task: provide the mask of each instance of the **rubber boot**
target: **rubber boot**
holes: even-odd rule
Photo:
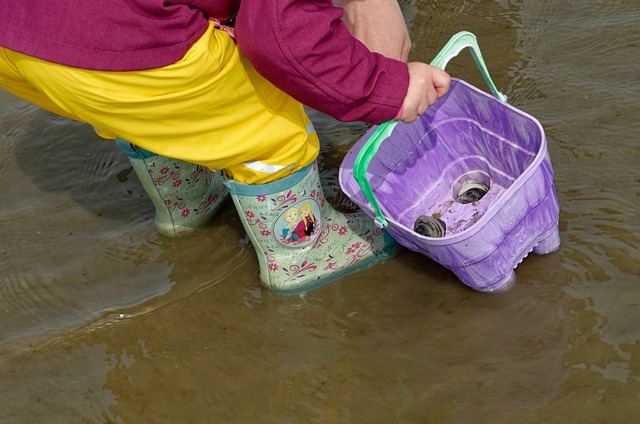
[[[280,293],[291,294],[309,290],[386,259],[398,253],[402,249],[387,233],[376,227],[372,219],[361,212],[349,214],[338,212],[325,200],[316,161],[307,167],[280,180],[271,183],[250,185],[228,180],[226,184],[244,227],[258,255],[261,282],[266,288]]]
[[[135,172],[154,205],[156,213],[155,220],[155,227],[163,235],[169,237],[176,237],[190,234],[210,221],[217,213],[228,196],[228,191],[224,184],[224,180],[220,171],[214,172],[202,166],[158,155],[139,148],[123,140],[116,140],[119,147],[127,154]]]

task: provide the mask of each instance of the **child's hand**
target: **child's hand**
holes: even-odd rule
[[[410,79],[406,97],[404,98],[402,113],[399,119],[406,123],[411,123],[427,111],[428,107],[434,104],[436,100],[446,94],[449,88],[450,82],[450,75],[442,69],[418,62],[410,62],[408,64]]]

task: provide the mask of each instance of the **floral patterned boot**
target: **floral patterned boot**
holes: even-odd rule
[[[170,237],[187,235],[207,223],[218,211],[228,196],[228,192],[220,171],[214,172],[202,166],[154,154],[139,148],[121,140],[117,140],[119,146],[128,156],[135,172],[154,205],[156,210],[155,227],[163,235]]]
[[[284,179],[265,184],[250,185],[228,180],[227,185],[244,227],[257,253],[260,267],[260,277],[263,285],[274,291],[286,293],[296,293],[317,287],[397,254],[402,249],[387,233],[376,227],[372,219],[362,213],[344,214],[337,211],[325,200],[316,162]]]

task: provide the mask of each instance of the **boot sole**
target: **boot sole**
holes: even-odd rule
[[[385,231],[385,237],[387,245],[381,252],[350,267],[337,272],[329,276],[321,278],[315,281],[288,289],[264,286],[271,291],[279,294],[289,296],[311,291],[336,281],[337,280],[352,274],[371,267],[383,262],[397,255],[406,249],[390,237]]]

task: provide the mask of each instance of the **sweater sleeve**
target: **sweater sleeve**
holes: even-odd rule
[[[259,73],[275,85],[302,103],[343,121],[362,121],[376,124],[395,118],[398,114],[406,94],[409,82],[408,68],[405,63],[371,52],[359,41],[351,35],[341,19],[343,10],[334,6],[330,0],[243,0],[237,18],[235,31],[240,50],[247,56]]]

